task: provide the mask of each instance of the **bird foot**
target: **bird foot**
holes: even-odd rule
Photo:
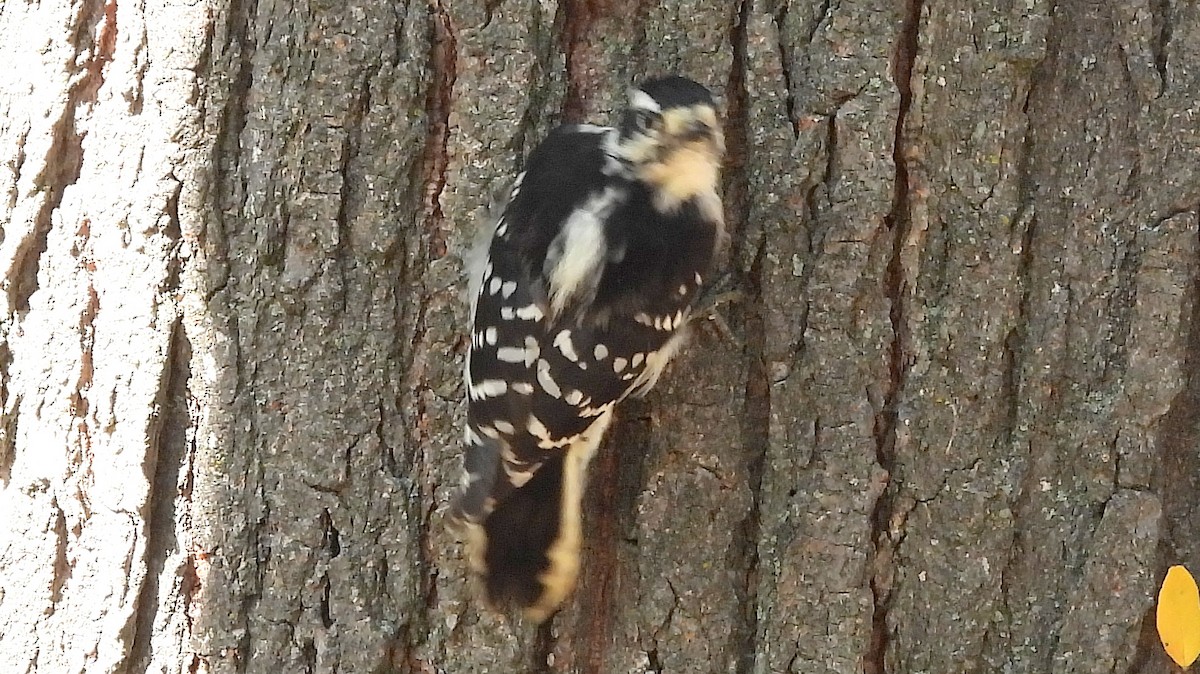
[[[720,337],[735,344],[741,344],[742,340],[738,338],[730,327],[727,319],[728,309],[722,308],[728,305],[739,304],[748,296],[740,287],[740,283],[733,273],[724,273],[704,288],[698,298],[694,307],[695,317],[703,319],[714,328]]]

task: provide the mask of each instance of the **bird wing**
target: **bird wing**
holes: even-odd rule
[[[588,259],[588,252],[603,251],[603,220],[608,214],[592,207],[599,195],[614,200],[619,196],[603,173],[604,157],[600,127],[559,127],[532,154],[496,224],[482,267],[475,272],[471,338],[465,375],[468,398],[465,469],[467,483],[456,505],[455,516],[474,522],[480,521],[507,495],[530,480],[547,457],[559,452],[610,407],[585,407],[576,382],[559,381],[573,351],[569,336],[559,336],[573,309],[587,300],[603,270],[603,260]]]

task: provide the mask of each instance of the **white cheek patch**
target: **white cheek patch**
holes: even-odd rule
[[[660,104],[652,97],[647,93],[639,89],[633,88],[628,91],[629,103],[631,108],[659,113],[662,109]]]

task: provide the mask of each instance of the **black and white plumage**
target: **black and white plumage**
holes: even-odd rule
[[[616,128],[574,125],[556,128],[530,156],[497,222],[483,266],[474,279],[470,344],[465,375],[469,409],[466,432],[465,485],[450,515],[465,530],[471,567],[482,579],[492,605],[520,606],[538,622],[552,614],[573,589],[579,570],[581,500],[587,466],[622,399],[649,391],[681,344],[692,308],[724,232],[717,186],[723,143],[712,96],[703,86],[682,77],[652,80],[630,91],[629,105]]]

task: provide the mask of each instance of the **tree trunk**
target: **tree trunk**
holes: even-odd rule
[[[1174,671],[1154,634],[1154,594],[1170,563],[1200,567],[1200,325],[1196,309],[1200,223],[1200,8],[1186,0],[852,3],[356,0],[345,2],[12,0],[0,6],[0,284],[0,672],[556,672],[805,673],[1086,672],[1162,674]],[[483,611],[442,517],[459,480],[465,316],[459,262],[492,198],[548,129],[563,120],[607,122],[631,81],[676,71],[708,84],[723,97],[729,150],[724,188],[732,241],[727,260],[745,295],[726,312],[732,336],[706,321],[650,399],[625,405],[593,469],[586,505],[583,582],[563,612],[541,628]]]

